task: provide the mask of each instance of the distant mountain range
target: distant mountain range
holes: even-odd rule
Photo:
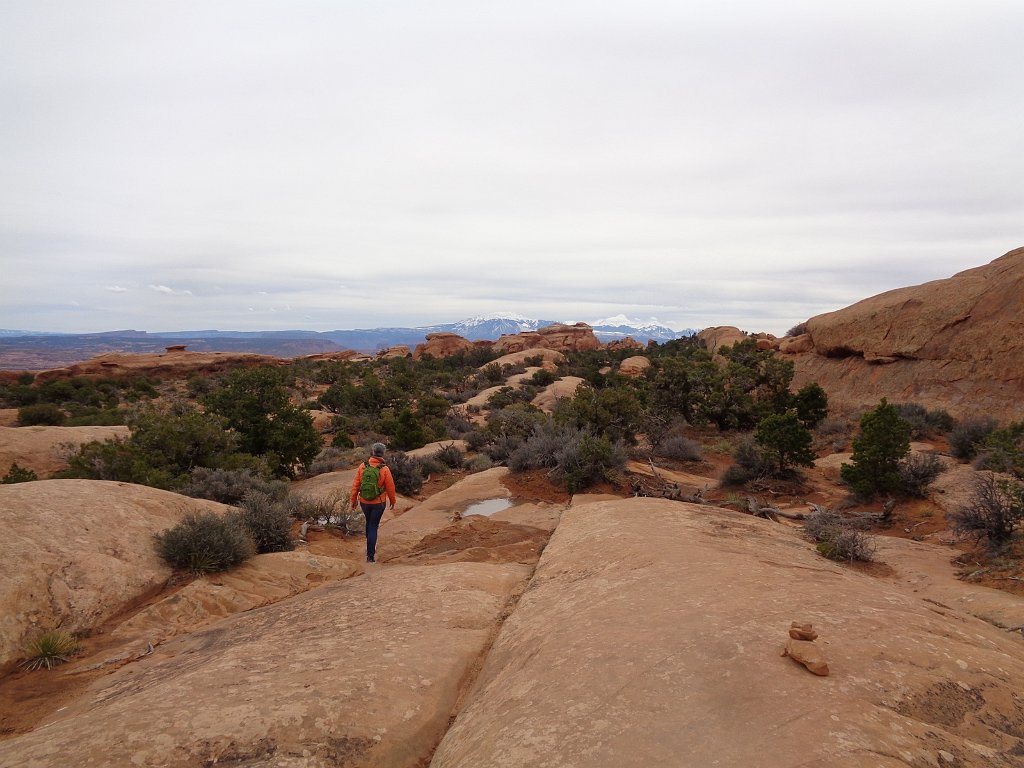
[[[396,345],[407,345],[411,348],[424,341],[427,334],[443,332],[453,333],[470,340],[496,340],[503,335],[536,330],[557,321],[533,319],[513,314],[476,316],[453,323],[411,328],[399,327],[325,331],[288,330],[276,331],[238,331],[206,330],[155,332],[120,330],[89,334],[68,334],[0,329],[0,370],[36,370],[67,365],[100,354],[115,352],[145,353],[161,351],[170,344],[183,344],[193,351],[251,352],[286,357],[350,349],[370,353]],[[655,320],[635,321],[620,315],[591,323],[595,335],[603,342],[630,337],[644,345],[651,339],[660,343],[696,333],[696,329],[675,331]]]

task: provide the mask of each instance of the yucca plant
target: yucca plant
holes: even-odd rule
[[[77,650],[78,644],[74,637],[60,630],[53,630],[41,634],[27,643],[25,650],[27,658],[19,665],[24,669],[32,671],[44,668],[50,669],[68,661],[70,656]]]

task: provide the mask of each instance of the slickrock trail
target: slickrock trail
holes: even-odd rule
[[[1024,761],[1024,642],[980,620],[923,601],[904,588],[854,572],[820,558],[797,536],[780,526],[735,513],[664,500],[632,499],[575,506],[565,512],[528,588],[491,650],[473,695],[448,732],[430,764],[435,768],[482,766],[824,766],[1020,766]],[[811,622],[822,636],[816,641],[833,672],[818,678],[780,655],[793,619]]]
[[[393,518],[381,528],[381,564],[369,566],[313,553],[314,545],[195,583],[127,618],[111,635],[139,643],[164,631],[152,653],[110,669],[32,730],[0,741],[0,766],[333,766],[407,768],[691,766],[1020,766],[1024,760],[1024,639],[988,622],[1024,623],[1024,600],[956,582],[941,567],[946,550],[897,540],[881,549],[895,576],[875,578],[825,560],[792,528],[717,508],[657,499],[577,496],[569,506],[514,498],[502,467],[471,476]],[[820,678],[781,654],[792,621],[812,623],[830,676]],[[475,502],[506,499],[512,506],[489,517],[461,514]],[[339,473],[305,489],[317,494],[346,481]],[[142,534],[122,534],[139,545]]]

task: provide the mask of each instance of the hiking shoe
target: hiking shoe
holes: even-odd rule
[[[369,563],[375,563],[375,559],[372,557],[367,557],[366,562]]]

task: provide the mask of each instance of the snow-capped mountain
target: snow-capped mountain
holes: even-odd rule
[[[505,334],[516,334],[529,331],[534,331],[543,326],[552,324],[553,321],[533,319],[514,313],[500,313],[473,317],[454,323],[435,327],[445,331],[457,334],[470,340],[494,340]]]
[[[645,343],[652,339],[659,342],[669,341],[696,333],[698,329],[686,329],[678,332],[668,327],[655,318],[650,318],[646,320],[632,319],[622,314],[590,322],[595,334],[601,341],[608,341],[629,336],[638,341]]]

